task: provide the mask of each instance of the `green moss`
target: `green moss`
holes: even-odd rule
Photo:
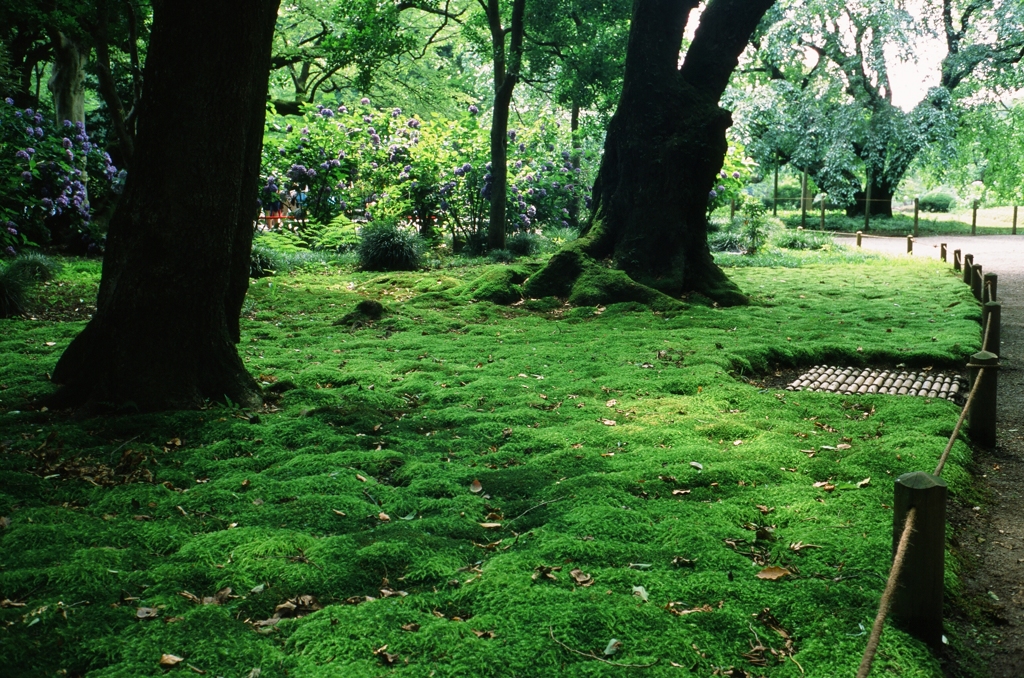
[[[204,411],[90,419],[25,410],[25,401],[52,388],[44,378],[82,321],[0,320],[0,349],[7,360],[0,386],[0,515],[11,520],[0,532],[0,596],[26,606],[0,608],[0,661],[26,675],[161,676],[160,654],[173,653],[209,675],[313,676],[622,675],[633,672],[570,653],[550,639],[599,654],[613,637],[623,642],[613,661],[656,664],[646,675],[676,675],[675,661],[703,676],[730,665],[781,677],[802,675],[790,660],[756,670],[743,658],[754,636],[782,647],[753,617],[767,606],[794,638],[805,675],[852,675],[884,585],[891,545],[892,478],[908,470],[931,470],[957,417],[954,405],[924,399],[773,392],[745,381],[752,373],[830,361],[959,366],[978,348],[977,306],[966,287],[937,263],[872,259],[853,264],[843,255],[793,253],[794,268],[737,267],[730,272],[751,305],[731,308],[673,302],[662,310],[660,297],[597,265],[580,270],[561,296],[581,304],[568,309],[553,295],[510,307],[485,300],[476,291],[533,285],[530,268],[473,264],[437,271],[380,275],[344,267],[276,276],[273,287],[253,282],[239,352],[276,401],[258,414],[217,406]],[[874,674],[938,678],[942,669],[923,644],[888,626]],[[45,294],[54,306],[95,287],[99,266],[72,260]],[[970,493],[970,448],[957,442],[944,474],[954,498]],[[323,609],[258,628],[286,600],[314,595]],[[382,321],[335,327],[334,321],[371,298],[389,311]],[[758,579],[755,557],[798,573],[775,582]],[[227,586],[233,593],[219,604],[198,604],[181,593],[210,598]],[[676,617],[664,608],[669,603],[713,610]],[[595,579],[582,587],[569,574],[576,567]],[[375,651],[384,646],[399,658],[389,667]],[[535,575],[539,566],[560,567],[552,579]],[[137,607],[155,608],[157,619],[138,619]],[[837,486],[831,493],[813,485],[826,479]],[[649,603],[633,594],[642,585]]]
[[[460,291],[462,297],[474,300],[491,302],[497,304],[505,305],[515,303],[523,298],[523,284],[530,275],[530,269],[523,266],[508,266],[500,265],[485,268],[483,273],[463,287]]]

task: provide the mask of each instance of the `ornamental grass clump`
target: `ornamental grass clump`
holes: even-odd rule
[[[30,283],[23,270],[19,270],[12,262],[5,265],[0,265],[0,318],[8,318],[24,314],[27,291]]]
[[[517,256],[529,256],[537,253],[540,249],[540,238],[535,234],[527,232],[523,232],[512,236],[506,242],[506,249]]]
[[[24,252],[11,261],[8,265],[9,270],[28,281],[46,282],[51,280],[59,274],[62,268],[60,264],[52,258],[37,252]]]
[[[393,222],[370,223],[362,229],[358,250],[359,264],[364,271],[388,271],[415,270],[419,267],[424,247],[423,241],[417,234],[403,229]]]

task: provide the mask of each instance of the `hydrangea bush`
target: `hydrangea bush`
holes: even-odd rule
[[[92,206],[108,200],[123,180],[105,152],[90,140],[82,124],[65,121],[59,126],[38,111],[17,108],[9,97],[0,106],[0,172],[0,247],[7,256],[14,256],[24,246],[49,244],[53,229],[64,227],[83,249],[101,252],[103,235],[93,222]]]
[[[757,166],[755,161],[745,156],[744,148],[738,144],[730,143],[720,172],[714,187],[709,193],[708,208],[709,215],[719,208],[728,205],[734,200],[740,201],[743,190]]]
[[[272,215],[285,209],[320,224],[337,223],[339,217],[353,222],[402,221],[432,240],[445,233],[456,243],[480,241],[487,228],[493,179],[489,159],[489,129],[476,106],[470,106],[458,120],[436,117],[426,120],[405,114],[401,109],[377,109],[364,98],[358,103],[333,107],[318,105],[307,110],[299,123],[282,118],[269,119],[265,138],[261,184],[261,202],[265,213]],[[597,155],[594,151],[569,151],[569,134],[557,122],[541,118],[531,125],[508,132],[508,233],[533,232],[547,226],[576,227],[585,218]]]

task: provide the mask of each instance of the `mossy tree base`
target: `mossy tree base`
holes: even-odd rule
[[[627,55],[622,97],[608,129],[603,160],[595,182],[593,214],[580,240],[554,258],[531,286],[531,292],[565,296],[590,263],[608,259],[638,285],[674,298],[695,291],[724,306],[746,303],[746,298],[714,263],[707,244],[707,196],[713,190],[727,150],[725,134],[732,116],[717,105],[740,55],[772,0],[717,0],[706,7],[682,66],[677,61],[689,12],[700,3],[696,0],[652,0],[635,4]]]

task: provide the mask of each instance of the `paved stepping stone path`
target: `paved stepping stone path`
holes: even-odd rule
[[[932,373],[928,371],[909,371],[850,368],[823,365],[814,367],[789,384],[785,390],[838,393],[843,394],[872,394],[905,395],[944,399],[957,402],[963,398],[967,390],[967,381],[958,374]]]

